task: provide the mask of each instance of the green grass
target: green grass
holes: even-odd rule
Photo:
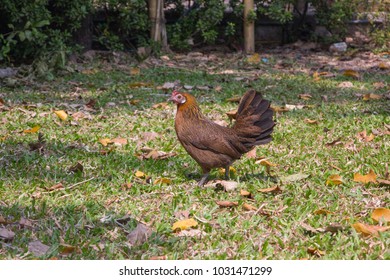
[[[390,152],[389,135],[382,135],[389,123],[389,101],[385,99],[364,101],[356,95],[370,93],[385,94],[390,82],[388,71],[365,72],[358,81],[341,75],[316,81],[310,75],[297,72],[285,73],[263,67],[263,75],[256,75],[257,70],[238,58],[238,67],[250,71],[248,80],[237,81],[237,75],[211,74],[199,69],[174,69],[166,67],[142,68],[140,75],[130,75],[130,70],[113,67],[109,71],[101,65],[95,65],[96,73],[90,74],[72,73],[49,83],[20,82],[14,87],[3,87],[1,93],[7,109],[0,109],[0,214],[7,222],[0,225],[14,232],[16,236],[10,241],[0,240],[0,259],[36,259],[34,255],[28,252],[28,243],[37,239],[50,247],[46,254],[37,258],[82,259],[148,259],[159,255],[172,259],[389,259],[389,231],[370,237],[360,236],[350,225],[356,222],[374,224],[371,218],[372,209],[389,206],[389,186],[353,182],[354,172],[365,174],[372,170],[381,178],[385,178]],[[175,107],[151,108],[154,104],[167,101],[169,94],[155,87],[178,80],[184,85],[222,87],[221,91],[192,90],[204,113],[214,120],[228,120],[224,113],[238,106],[225,100],[230,97],[242,95],[248,88],[255,88],[276,105],[293,104],[315,105],[303,109],[276,114],[277,125],[270,144],[258,147],[256,155],[265,157],[277,166],[271,168],[272,179],[268,175],[265,168],[245,156],[233,165],[237,171],[231,179],[239,182],[238,188],[230,193],[210,187],[199,187],[189,173],[199,172],[198,166],[178,143],[174,130]],[[205,233],[200,237],[181,237],[171,230],[172,224],[179,219],[174,214],[185,210],[198,222],[198,228]],[[136,226],[139,221],[145,223],[154,231],[146,243],[132,246],[126,237]],[[79,119],[77,125],[71,117],[66,121],[61,121],[52,110],[66,110],[69,115],[84,110],[84,105],[91,99],[96,100],[95,110],[90,112],[91,119]],[[175,152],[176,156],[161,160],[143,159],[139,157],[144,147],[166,152]],[[38,124],[45,140],[43,151],[32,151],[28,145],[37,141],[37,134],[28,134],[21,132]],[[319,229],[334,223],[340,224],[343,230],[336,233],[308,232],[302,227],[303,223]],[[99,138],[127,138],[128,144],[112,148],[100,145]],[[326,181],[331,174],[341,174],[344,182],[340,185],[327,185]],[[269,216],[246,211],[242,207],[244,202],[263,209]],[[377,134],[371,142],[361,141],[356,135],[363,130]],[[307,178],[297,181],[283,182],[283,177],[298,173],[308,174]],[[220,208],[215,202],[224,200],[237,201],[239,206],[231,208]],[[257,190],[279,185],[282,191],[278,193],[262,193]],[[143,140],[143,132],[157,132],[160,136],[150,141]],[[170,185],[152,184],[157,178],[168,178],[173,181]],[[138,169],[152,178],[147,182],[134,176]],[[83,171],[75,174],[68,170],[78,162],[82,163]],[[355,87],[341,89],[338,85],[344,81],[351,81]],[[32,227],[23,227],[19,222],[22,217],[32,222]],[[47,191],[50,187],[61,182],[66,189]],[[252,198],[248,199],[240,195],[240,189],[251,191]],[[325,209],[333,213],[328,215],[314,215],[317,209]],[[133,87],[136,82],[151,83],[146,89]],[[300,100],[298,94],[311,93],[312,100]],[[308,247],[324,251],[321,255],[308,253]],[[324,145],[339,138],[343,145],[329,146]],[[374,82],[384,82],[387,88],[374,89]],[[306,124],[305,119],[319,120],[319,124]],[[213,179],[223,177],[215,170],[212,174]],[[346,142],[354,147],[354,151],[346,149]],[[131,104],[131,100],[141,100],[136,105]],[[322,101],[322,95],[327,95],[327,102]],[[127,183],[132,183],[130,188],[123,187]],[[120,223],[116,220],[129,217]],[[69,251],[64,249],[68,243]]]

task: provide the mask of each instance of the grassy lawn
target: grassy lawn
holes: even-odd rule
[[[370,68],[344,75],[340,69],[305,63],[304,67],[292,59],[279,66],[277,55],[268,55],[267,60],[248,63],[246,57],[216,58],[203,64],[198,61],[182,62],[174,59],[121,65],[99,61],[84,66],[83,70],[67,74],[50,82],[34,82],[20,78],[3,83],[0,94],[0,147],[0,228],[14,233],[14,238],[0,238],[0,259],[149,259],[153,258],[172,259],[390,259],[390,231],[364,236],[351,227],[355,223],[378,225],[370,216],[379,207],[389,208],[389,184],[355,182],[354,173],[366,175],[372,170],[378,179],[389,180],[387,164],[390,160],[390,125],[388,92],[390,82],[389,69]],[[225,113],[238,107],[227,99],[241,95],[249,88],[258,89],[274,106],[297,105],[296,109],[274,114],[277,121],[271,144],[257,147],[257,158],[244,156],[234,164],[231,180],[238,182],[237,188],[228,192],[216,186],[197,187],[196,182],[200,177],[200,169],[180,145],[174,131],[175,105],[165,103],[170,95],[169,83],[176,82],[188,88],[197,98],[205,115],[215,121],[230,122]],[[192,217],[197,223],[196,228],[178,232],[171,230],[174,222]],[[143,223],[151,234],[147,240],[129,238],[139,223]],[[222,201],[238,202],[234,207],[221,207],[216,203]],[[36,126],[40,127],[41,139],[38,143],[38,134],[24,131]],[[55,113],[56,109],[66,111],[68,117],[64,122]],[[274,166],[267,168],[257,162],[262,156]],[[214,169],[210,179],[223,179],[222,173]],[[106,138],[119,142],[105,146],[99,141]],[[330,182],[330,175],[340,175],[342,182]],[[245,204],[253,206],[254,210],[246,211]],[[261,190],[277,186],[277,191]],[[316,78],[312,76],[315,71],[323,74]],[[250,197],[241,195],[243,190],[250,193]]]

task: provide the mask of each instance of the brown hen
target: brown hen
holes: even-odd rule
[[[204,117],[195,99],[191,94],[173,91],[170,100],[177,104],[177,111],[175,119],[175,128],[178,139],[189,155],[202,167],[203,175],[198,185],[204,185],[208,178],[209,173],[212,168],[217,168],[221,167],[225,168],[225,176],[228,177],[230,165],[244,154],[251,150],[254,146],[269,143],[272,139],[271,134],[275,124],[273,120],[273,112],[270,108],[270,102],[262,98],[262,95],[254,90],[249,90],[241,99],[237,112],[235,124],[231,127],[225,127],[217,124]]]

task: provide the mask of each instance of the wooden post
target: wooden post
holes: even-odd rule
[[[255,23],[252,21],[248,20],[248,14],[252,11],[254,10],[254,1],[252,0],[244,0],[244,47],[246,54],[250,54],[254,53],[255,49]]]

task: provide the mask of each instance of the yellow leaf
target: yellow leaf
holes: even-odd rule
[[[39,131],[40,127],[40,126],[37,125],[37,126],[32,127],[34,128],[23,130],[24,133],[35,133]]]
[[[276,185],[276,186],[270,188],[260,189],[259,188],[259,192],[266,193],[274,193],[279,192],[281,191],[280,187]]]
[[[356,78],[359,78],[360,76],[358,72],[354,70],[348,69],[350,70],[345,70],[343,74],[345,76]]]
[[[383,227],[383,226],[372,225],[368,225],[361,223],[356,223],[352,225],[355,230],[359,233],[361,233],[366,236],[378,236],[378,233],[386,231],[390,229],[390,226]]]
[[[328,210],[324,209],[319,209],[313,212],[315,215],[330,214],[334,214],[334,213]]]
[[[376,183],[376,175],[373,170],[370,170],[369,174],[363,175],[359,173],[356,173],[355,172],[353,181],[358,182],[360,182],[366,184],[370,182],[375,183]]]
[[[240,190],[240,194],[245,197],[250,197],[253,195],[248,191],[244,190]]]
[[[104,139],[99,139],[99,141],[103,146],[107,146],[109,144],[113,143],[113,141],[111,139],[107,138],[102,138]]]
[[[140,68],[134,67],[130,69],[130,74],[133,75],[139,75],[140,73]]]
[[[309,100],[313,97],[309,94],[300,94],[297,96],[301,99],[305,100]]]
[[[291,110],[287,108],[283,106],[283,107],[271,105],[270,107],[273,111],[278,113],[279,111],[279,113],[282,112],[287,112]]]
[[[237,96],[239,97],[232,97],[227,99],[226,101],[228,102],[232,102],[239,103],[241,99],[241,96]]]
[[[175,222],[172,227],[172,231],[179,230],[185,230],[192,227],[196,227],[198,224],[194,219],[190,218],[191,219],[187,219]]]
[[[380,95],[372,93],[367,93],[369,94],[365,94],[363,95],[363,99],[364,101],[373,100],[378,100],[382,98],[382,95]]]
[[[169,185],[170,184],[172,183],[171,179],[165,178],[158,178],[160,179],[156,179],[154,182],[154,185],[165,184]]]
[[[342,178],[340,175],[335,174],[330,176],[329,176],[326,182],[327,185],[334,184],[334,185],[338,185],[343,183]]]
[[[57,110],[59,111],[54,111],[54,112],[60,119],[64,121],[66,120],[68,116],[66,112],[63,110]]]
[[[267,166],[271,167],[273,166],[277,166],[277,164],[274,164],[265,159],[262,159],[257,161],[254,163],[259,164],[263,166]]]
[[[260,58],[261,59],[259,54],[257,53],[254,54],[248,57],[247,62],[248,60],[248,64],[249,63],[255,64],[260,62]]]
[[[136,170],[135,176],[138,178],[145,178],[146,176],[147,175],[143,172],[138,170],[137,172]]]
[[[318,121],[317,120],[305,119],[304,122],[308,124],[318,124]]]
[[[381,64],[380,62],[378,66],[381,70],[385,70],[390,68],[390,66],[384,62],[381,62]]]
[[[151,83],[139,82],[136,82],[128,84],[128,87],[131,88],[149,87],[153,86],[152,85]]]
[[[381,221],[390,222],[390,209],[384,208],[378,208],[374,210],[371,216],[372,219],[377,222]]]

